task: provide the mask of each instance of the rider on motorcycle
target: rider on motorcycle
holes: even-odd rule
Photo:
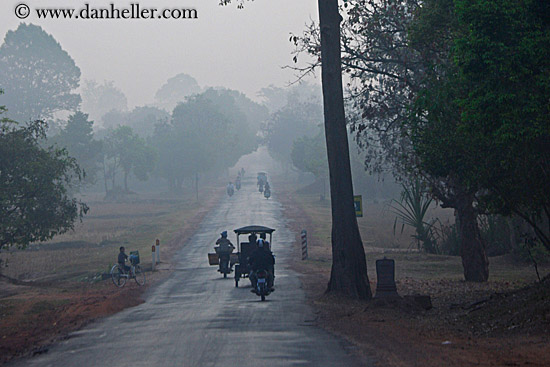
[[[249,276],[253,287],[253,291],[255,291],[257,282],[257,276],[256,274],[258,270],[265,270],[268,276],[267,281],[268,288],[272,291],[274,283],[274,269],[275,259],[272,253],[269,248],[261,237],[257,242],[257,247],[249,257],[249,263],[251,271]]]
[[[223,231],[220,238],[216,241],[217,248],[215,248],[217,253],[218,253],[220,260],[220,265],[225,262],[229,263],[230,254],[232,253],[235,248],[235,247],[227,237],[227,231]]]
[[[265,198],[269,198],[271,195],[270,186],[268,182],[266,180],[264,188],[264,196]]]
[[[226,187],[227,193],[230,197],[231,196],[234,194],[234,186],[232,182],[229,182]]]
[[[218,245],[218,252],[222,253],[223,252],[231,253],[235,248],[235,247],[227,237],[227,231],[223,231],[220,235],[222,236],[216,241],[216,245]]]

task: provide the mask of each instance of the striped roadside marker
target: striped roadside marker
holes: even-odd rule
[[[306,230],[302,230],[301,233],[302,252],[302,260],[306,260],[308,256],[307,245],[307,232]]]

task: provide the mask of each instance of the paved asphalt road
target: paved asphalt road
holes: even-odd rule
[[[349,347],[314,324],[315,316],[307,305],[297,274],[289,268],[293,235],[286,226],[281,207],[275,197],[267,200],[257,191],[254,181],[250,177],[233,197],[225,197],[219,206],[208,214],[195,235],[185,245],[177,257],[176,269],[170,277],[147,294],[145,303],[94,323],[82,330],[72,334],[70,338],[51,347],[47,353],[31,358],[16,361],[12,366],[149,366],[179,366],[192,367],[222,366],[226,367],[291,366],[356,366],[365,365],[347,352]],[[207,253],[212,251],[214,242],[221,231],[228,229],[230,241],[235,242],[234,228],[252,224],[264,225],[275,228],[272,248],[276,256],[276,271],[275,290],[264,303],[252,292],[248,279],[241,280],[239,288],[234,287],[234,278],[225,279],[207,262]]]

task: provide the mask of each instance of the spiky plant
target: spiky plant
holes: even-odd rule
[[[402,224],[401,233],[404,231],[405,224],[415,229],[415,234],[412,235],[418,248],[430,253],[440,253],[434,233],[433,228],[436,221],[427,222],[425,219],[427,211],[433,200],[424,189],[422,183],[418,179],[413,182],[402,184],[402,192],[399,200],[393,200],[391,205],[392,211],[396,214],[396,218],[394,222],[394,234],[399,220]]]

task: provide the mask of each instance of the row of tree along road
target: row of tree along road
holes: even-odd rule
[[[47,240],[72,228],[75,220],[83,217],[89,207],[74,196],[79,191],[104,189],[107,200],[117,200],[131,194],[131,185],[141,181],[152,181],[149,186],[156,187],[164,180],[172,192],[180,193],[185,180],[198,192],[201,176],[221,172],[234,165],[241,156],[255,150],[260,142],[257,132],[269,113],[267,108],[252,101],[243,94],[233,90],[200,88],[192,77],[181,74],[169,80],[157,93],[154,106],[143,106],[127,112],[125,95],[110,82],[99,84],[92,81],[86,82],[81,95],[75,92],[80,82],[80,70],[74,61],[55,39],[38,26],[30,24],[20,24],[17,30],[8,32],[0,49],[0,113],[2,117],[0,128],[0,217],[0,249],[15,245],[24,246],[31,242]],[[101,123],[98,127],[86,112],[80,110],[81,100],[83,108],[87,108]]]
[[[456,212],[456,230],[466,281],[487,281],[489,274],[486,240],[480,232],[480,215],[501,215],[519,226],[524,239],[550,250],[550,73],[550,7],[541,1],[437,0],[346,0],[340,8],[337,0],[319,0],[320,25],[314,22],[300,35],[293,35],[290,40],[295,46],[296,71],[306,74],[322,68],[324,129],[319,129],[321,117],[319,103],[309,100],[289,99],[281,103],[275,87],[261,90],[272,110],[251,101],[237,91],[202,89],[183,76],[175,77],[157,93],[159,105],[170,105],[170,111],[145,107],[131,111],[103,111],[104,129],[95,131],[87,114],[77,111],[81,97],[73,91],[79,86],[80,70],[52,36],[36,26],[23,24],[15,31],[8,32],[0,51],[0,86],[6,93],[0,103],[7,106],[10,120],[2,120],[2,164],[0,168],[2,211],[1,247],[50,237],[70,227],[74,218],[85,213],[87,207],[70,196],[69,185],[77,178],[90,185],[101,180],[109,197],[129,193],[129,179],[146,180],[152,175],[165,179],[172,191],[180,190],[185,180],[193,182],[198,194],[200,175],[232,166],[242,155],[253,151],[262,140],[284,165],[312,173],[323,182],[329,177],[333,219],[332,228],[333,264],[329,290],[360,298],[371,298],[364,251],[354,214],[351,168],[363,160],[366,170],[375,173],[390,171],[413,193],[432,199]],[[47,141],[45,124],[39,121],[22,126],[12,122],[51,118],[59,110],[72,112],[66,123],[51,131]],[[425,249],[434,248],[430,224],[420,221],[416,237]],[[169,83],[184,83],[193,91],[175,105]],[[106,85],[87,85],[87,103],[93,104],[93,91],[114,89]],[[60,222],[48,223],[45,213],[58,207]],[[49,179],[34,162],[49,163]],[[312,56],[311,63],[302,67],[297,58]],[[348,138],[353,138],[357,154],[349,152]],[[30,222],[37,224],[36,230],[23,229]],[[342,72],[347,75],[345,92],[342,87]],[[38,205],[45,198],[54,206]],[[41,196],[47,187],[53,197]]]
[[[550,96],[550,37],[550,6],[537,1],[482,0],[460,1],[445,1],[387,0],[376,2],[366,0],[344,1],[344,17],[340,39],[342,69],[349,78],[348,90],[352,112],[349,119],[350,128],[356,139],[371,153],[366,156],[369,169],[380,170],[390,167],[402,180],[421,183],[425,193],[446,207],[455,208],[465,280],[482,281],[488,280],[489,272],[484,240],[480,234],[478,216],[489,213],[517,217],[530,227],[522,233],[550,250],[550,118],[548,101]],[[314,65],[296,69],[307,72],[320,65],[325,69],[326,47],[323,43],[324,30],[321,18],[321,27],[314,23],[303,35],[293,37],[297,54],[309,53],[317,57]]]
[[[337,0],[318,0],[320,23],[314,22],[303,34],[290,37],[296,48],[295,60],[307,53],[314,61],[302,67],[297,63],[296,70],[306,74],[320,67],[322,72],[326,142],[331,183],[333,267],[328,289],[361,298],[370,298],[363,247],[352,212],[352,191],[341,75],[342,71],[348,75],[347,92],[349,102],[348,125],[355,138],[366,151],[366,168],[376,171],[391,169],[403,182],[420,183],[423,193],[434,198],[444,206],[455,209],[465,279],[471,281],[487,281],[489,273],[485,242],[479,230],[479,215],[496,214],[518,218],[529,228],[521,234],[550,250],[550,118],[548,101],[550,96],[550,22],[550,7],[541,1],[437,0],[424,1],[410,0],[345,0],[340,8]],[[245,1],[234,0],[242,7]]]

